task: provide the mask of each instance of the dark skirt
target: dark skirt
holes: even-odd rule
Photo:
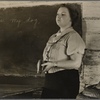
[[[45,82],[42,93],[41,98],[55,98],[53,99],[60,98],[58,99],[63,98],[75,99],[79,92],[79,83],[80,85],[79,80],[79,75],[78,70],[74,70],[75,69],[71,70],[65,70],[53,73],[49,73],[45,75]]]

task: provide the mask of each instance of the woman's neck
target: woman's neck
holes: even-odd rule
[[[66,29],[70,28],[72,26],[68,26],[66,27],[60,27],[60,31],[62,32]]]

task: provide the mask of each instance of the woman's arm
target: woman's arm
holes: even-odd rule
[[[53,67],[56,66],[60,68],[67,69],[78,69],[80,67],[82,60],[83,55],[78,53],[73,53],[75,54],[70,55],[70,60],[64,59],[59,61],[53,62],[49,62],[42,64],[43,67],[46,66],[43,72],[45,72],[49,70]]]
[[[57,66],[61,68],[68,69],[78,69],[80,67],[82,60],[83,55],[78,53],[74,53],[76,54],[70,55],[70,60],[67,60],[65,59],[57,62]]]

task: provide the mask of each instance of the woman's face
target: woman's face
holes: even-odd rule
[[[56,18],[56,22],[59,27],[61,28],[69,26],[71,26],[71,20],[68,9],[65,7],[60,7],[57,12]]]

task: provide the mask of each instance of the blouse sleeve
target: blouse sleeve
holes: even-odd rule
[[[76,33],[71,33],[68,40],[67,47],[67,55],[71,55],[75,53],[77,53],[84,54],[85,48],[85,44],[83,40],[78,33],[74,32]]]

